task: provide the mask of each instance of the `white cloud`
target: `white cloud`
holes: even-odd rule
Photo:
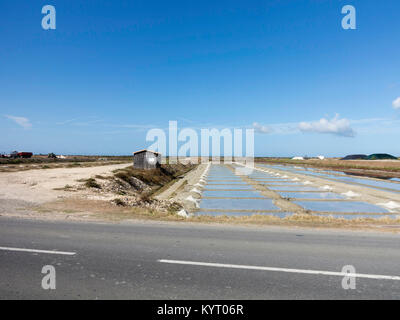
[[[13,121],[17,124],[19,125],[25,129],[29,129],[33,126],[32,125],[28,119],[24,117],[20,117],[9,115],[5,115],[5,117]]]
[[[260,123],[254,122],[253,125],[254,130],[255,128],[255,132],[265,134],[271,133],[272,131],[273,130],[269,127],[258,124]]]
[[[392,103],[393,108],[396,109],[400,109],[400,97],[396,98],[398,99],[395,99]]]
[[[323,118],[318,121],[314,122],[300,122],[299,127],[300,131],[305,132],[312,132],[328,134],[332,134],[347,137],[355,137],[355,132],[350,126],[350,121],[344,118],[340,120],[338,114],[331,120]]]

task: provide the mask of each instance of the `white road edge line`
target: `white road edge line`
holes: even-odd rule
[[[323,271],[319,270],[297,269],[283,268],[269,267],[229,264],[213,263],[189,261],[173,260],[161,259],[157,262],[164,263],[174,264],[191,265],[204,266],[209,267],[228,268],[241,269],[254,270],[271,271],[291,273],[311,274],[322,275],[346,277],[367,278],[371,279],[388,280],[395,280],[400,281],[400,276],[377,275],[371,274],[349,273],[343,272]]]
[[[0,250],[9,251],[29,252],[34,253],[43,253],[50,254],[69,255],[74,255],[77,253],[73,252],[58,251],[42,250],[32,249],[20,248],[4,247],[0,247]]]

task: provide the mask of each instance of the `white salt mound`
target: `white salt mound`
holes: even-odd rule
[[[200,192],[197,188],[194,188],[190,191],[193,192],[197,192],[195,193],[201,194],[201,190]]]
[[[185,218],[189,218],[189,214],[187,213],[185,209],[181,209],[178,213],[177,211],[177,215],[181,216]]]
[[[350,197],[356,197],[361,195],[359,194],[358,194],[352,191],[349,191],[345,193],[342,193],[342,195],[352,198]]]
[[[399,209],[400,208],[400,204],[397,204],[399,203],[392,201],[390,201],[386,203],[379,203],[378,205],[382,206],[390,210],[397,209]]]

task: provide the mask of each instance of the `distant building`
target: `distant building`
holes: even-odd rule
[[[134,168],[141,169],[154,169],[160,166],[161,164],[161,153],[155,152],[148,150],[144,149],[133,153],[133,164]]]
[[[292,160],[304,160],[304,158],[299,156],[295,156],[297,157],[293,157]]]

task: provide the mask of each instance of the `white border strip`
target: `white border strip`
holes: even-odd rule
[[[36,253],[56,254],[63,255],[74,255],[77,253],[73,252],[58,251],[42,250],[32,249],[20,248],[4,247],[0,247],[0,250],[9,251],[27,252]]]
[[[348,273],[344,272],[338,272],[315,270],[282,268],[255,266],[229,264],[215,263],[199,262],[191,261],[171,260],[161,259],[157,262],[164,263],[174,264],[191,265],[211,267],[225,268],[244,269],[250,270],[273,271],[291,273],[322,275],[332,276],[349,277],[365,278],[383,280],[393,280],[400,281],[400,276],[377,275],[371,274]]]

